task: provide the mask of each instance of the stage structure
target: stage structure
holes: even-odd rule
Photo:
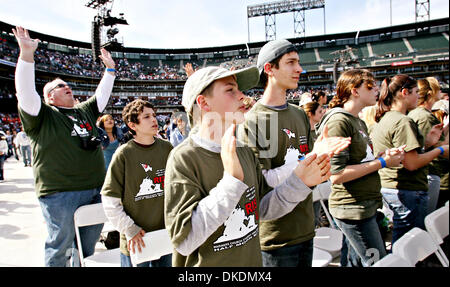
[[[415,22],[422,21],[429,21],[430,19],[430,0],[415,0]]]
[[[294,27],[294,37],[305,37],[305,10],[319,9],[319,8],[323,9],[324,29],[324,34],[326,34],[325,9],[325,0],[285,0],[283,1],[279,1],[247,6],[248,39],[250,43],[250,35],[249,20],[250,18],[264,16],[265,18],[265,37],[266,41],[275,40],[276,38],[276,14],[293,13]]]
[[[100,48],[103,47],[110,51],[120,51],[123,47],[123,42],[118,41],[116,35],[120,32],[116,25],[128,25],[127,21],[124,18],[123,13],[119,13],[119,17],[111,17],[111,13],[114,0],[89,0],[85,6],[97,10],[97,14],[94,18],[91,28],[91,44],[93,60],[99,62]]]
[[[346,69],[350,69],[355,68],[356,65],[359,64],[359,60],[357,56],[355,56],[354,51],[358,50],[357,49],[349,47],[348,48],[334,51],[330,53],[329,54],[334,56],[333,71],[333,82],[336,84],[339,77],[339,73],[340,69],[338,68]]]

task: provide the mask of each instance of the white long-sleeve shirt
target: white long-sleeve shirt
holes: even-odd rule
[[[222,225],[232,212],[242,195],[248,187],[245,183],[224,172],[224,175],[215,188],[210,191],[208,196],[202,199],[192,214],[191,221],[192,228],[186,239],[175,249],[181,254],[185,256],[190,254],[204,243],[210,235]],[[292,211],[298,203],[307,198],[311,191],[291,170],[291,175],[284,181],[263,197],[260,202],[259,212],[261,219],[268,220],[279,218]],[[220,146],[212,142],[204,140],[194,134],[192,137],[193,141],[201,147],[213,152],[220,153]]]
[[[41,106],[41,99],[36,90],[35,83],[35,63],[26,62],[19,58],[17,63],[15,75],[16,93],[18,101],[19,107],[28,114],[34,116],[38,116]],[[99,112],[103,112],[109,100],[114,84],[115,76],[105,72],[95,92],[96,99]]]

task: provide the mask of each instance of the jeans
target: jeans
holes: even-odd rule
[[[431,174],[427,176],[429,189],[428,190],[429,199],[427,207],[427,214],[429,214],[434,211],[436,209],[440,191],[440,177],[436,175],[431,175]]]
[[[31,165],[31,146],[21,146],[21,150],[23,159],[24,165]]]
[[[417,227],[425,230],[424,221],[426,215],[428,203],[428,193],[425,191],[416,191],[382,188],[381,190],[383,197],[388,204],[390,209],[394,212],[393,219],[394,226],[392,236],[392,244],[411,229]]]
[[[100,188],[78,191],[71,191],[59,192],[38,198],[47,227],[48,235],[45,245],[45,266],[52,267],[64,267],[76,253],[74,251],[77,247],[73,217],[76,210],[80,206],[97,203],[101,203]],[[103,224],[80,227],[80,235],[82,243],[82,248],[84,257],[90,256],[94,253],[96,244],[99,239]],[[79,260],[73,259],[73,263]]]
[[[168,255],[163,256],[159,259],[151,261],[144,262],[137,264],[137,267],[172,267],[172,254],[168,254]],[[124,255],[121,251],[120,254],[121,267],[133,267],[130,256]]]
[[[263,266],[266,267],[312,267],[313,255],[313,239],[294,245],[289,246],[285,246],[274,250],[266,251],[262,251]]]
[[[386,255],[386,251],[384,242],[382,238],[376,218],[376,213],[374,216],[361,220],[355,220],[339,219],[335,218],[335,222],[344,234],[346,238],[348,247],[349,259],[348,263],[352,266],[366,267],[370,266]]]

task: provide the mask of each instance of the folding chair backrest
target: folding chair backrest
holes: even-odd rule
[[[102,203],[96,203],[98,204],[94,204],[86,205],[82,206],[77,209],[74,214],[74,222],[76,227],[80,227],[94,225],[104,223],[108,221],[103,209]]]
[[[81,250],[82,246],[81,237],[79,231],[79,227],[94,225],[101,224],[107,222],[108,220],[104,212],[102,203],[95,204],[91,204],[82,206],[77,209],[74,214],[74,224],[77,243]],[[81,266],[85,266],[84,262],[84,258],[82,250],[79,251],[80,260]]]
[[[444,206],[431,213],[425,217],[425,225],[427,230],[431,236],[439,245],[443,243],[443,239],[449,235],[449,206]]]
[[[405,259],[414,266],[416,263],[423,260],[432,254],[437,253],[438,247],[427,232],[419,228],[415,227],[406,233],[394,243],[392,249],[394,254],[401,257]]]
[[[173,251],[173,246],[168,233],[167,229],[162,229],[150,232],[147,232],[143,238],[145,245],[142,249],[140,253],[135,249],[135,253],[130,252],[131,262],[135,265],[144,262],[156,260],[160,258],[165,255],[171,254]]]

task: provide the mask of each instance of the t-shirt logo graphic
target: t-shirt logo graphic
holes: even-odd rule
[[[281,130],[286,133],[289,139],[294,138],[296,137],[294,136],[296,136],[294,132],[293,132],[288,129],[285,128]]]
[[[156,183],[148,176],[146,176],[140,185],[139,191],[136,195],[135,197],[135,201],[138,201],[144,199],[148,199],[156,197],[163,196],[163,189],[161,189],[161,183]],[[144,164],[140,163],[141,167],[143,168],[146,173],[150,171],[153,171],[153,168],[148,164]],[[159,177],[156,178],[159,179]]]
[[[141,162],[141,166],[144,168],[145,172],[152,171],[152,167],[151,166],[147,164],[142,164]]]
[[[375,160],[375,156],[373,154],[373,147],[371,142],[370,137],[367,136],[364,131],[359,130],[359,131],[363,138],[364,138],[368,141],[366,149],[366,156],[365,158],[361,160],[361,163],[370,161]]]
[[[78,135],[83,137],[84,136],[88,136],[89,134],[89,133],[86,127],[84,125],[83,127],[79,126],[75,123],[74,124],[74,129]]]
[[[253,199],[245,205],[245,210],[238,204],[224,223],[225,228],[222,235],[213,243],[213,247],[214,251],[219,251],[229,249],[236,246],[240,246],[246,244],[248,241],[257,236],[258,230],[257,215],[258,217],[258,207],[257,200],[254,196],[255,188],[254,186],[247,190],[248,193]]]
[[[301,154],[300,154],[299,150],[291,146],[287,149],[286,154],[284,159],[286,164],[287,163],[296,162]]]
[[[222,236],[220,237],[213,243],[214,251],[218,251],[227,249],[245,244],[249,240],[257,235],[257,228],[258,226],[255,221],[255,215],[253,214],[246,217],[245,212],[239,205],[233,211],[229,218],[224,222],[225,228]]]

